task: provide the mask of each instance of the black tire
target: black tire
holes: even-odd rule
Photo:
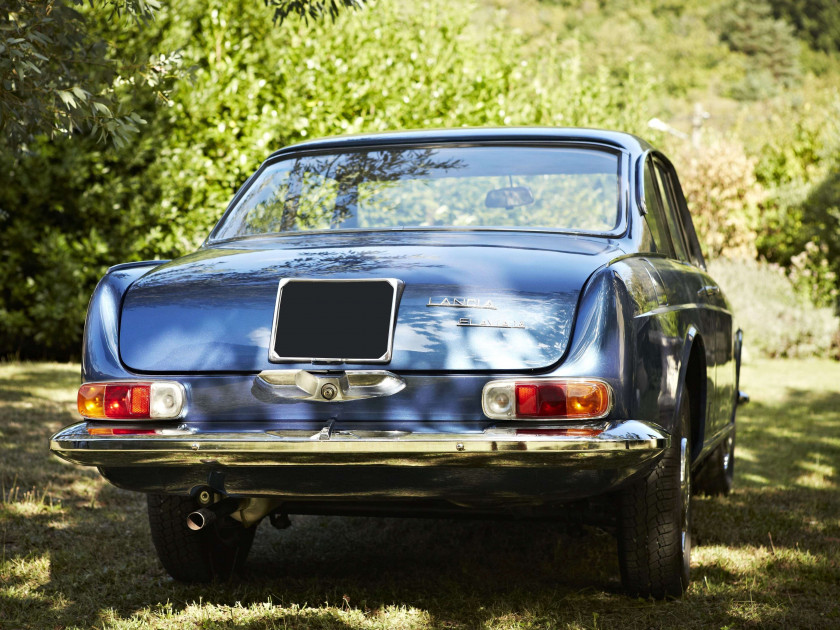
[[[677,426],[671,438],[671,445],[654,469],[645,477],[633,483],[619,494],[620,510],[618,530],[618,549],[622,583],[628,594],[659,599],[680,597],[689,584],[691,539],[690,409],[688,393],[685,392],[680,400]]]
[[[247,528],[237,521],[229,517],[220,518],[200,531],[192,531],[187,526],[187,515],[200,507],[194,498],[159,494],[148,494],[148,512],[152,539],[159,558],[165,569],[174,579],[184,582],[210,582],[214,580],[226,580],[243,565],[254,538],[256,527]]]
[[[725,496],[729,494],[733,486],[734,478],[735,454],[735,428],[708,457],[701,465],[695,476],[695,488],[697,492],[712,496]]]

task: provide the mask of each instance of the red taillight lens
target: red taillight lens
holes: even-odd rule
[[[581,420],[603,418],[608,414],[611,404],[610,390],[608,384],[596,379],[547,379],[527,381],[493,381],[484,386],[482,405],[486,416],[495,419],[558,419]]]
[[[538,388],[533,385],[517,385],[515,389],[516,395],[516,411],[517,415],[534,415],[538,414],[539,408],[539,401]]]
[[[173,419],[179,417],[183,410],[185,398],[183,385],[172,381],[160,382],[126,382],[85,384],[80,387],[77,399],[78,412],[84,417],[90,419],[115,419],[119,420],[142,419]]]
[[[107,385],[105,393],[105,413],[107,418],[148,418],[149,408],[148,402],[149,396],[149,386],[145,384],[132,384],[130,385]]]
[[[597,381],[553,383],[536,384],[530,383],[523,384],[515,383],[516,400],[516,417],[541,417],[577,419],[599,417],[607,412],[609,404],[609,394],[605,384]]]
[[[107,418],[117,419],[134,418],[149,418],[149,404],[150,384],[129,384],[107,385],[105,392],[105,414]]]

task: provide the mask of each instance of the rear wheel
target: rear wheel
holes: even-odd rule
[[[159,494],[148,494],[148,513],[152,539],[160,560],[167,572],[176,580],[186,582],[209,582],[215,579],[224,580],[243,565],[251,546],[255,533],[256,527],[247,528],[231,517],[220,518],[199,531],[192,531],[187,526],[187,516],[201,506],[193,498]]]
[[[619,561],[623,586],[631,595],[655,598],[680,597],[689,584],[691,538],[690,409],[688,392],[684,392],[680,401],[677,427],[671,438],[671,445],[657,465],[645,478],[639,480],[620,493],[620,512],[618,532]]]

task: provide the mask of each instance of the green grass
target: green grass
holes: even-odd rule
[[[505,523],[321,517],[295,518],[293,528],[281,532],[262,524],[244,576],[236,583],[186,587],[170,580],[159,566],[150,542],[143,497],[108,486],[94,470],[68,465],[47,454],[47,440],[51,432],[74,420],[74,397],[79,371],[75,364],[0,364],[0,628],[335,628],[840,628],[840,494],[837,487],[840,462],[840,364],[822,360],[767,360],[744,366],[742,382],[754,400],[741,411],[738,434],[737,489],[726,499],[699,498],[695,504],[693,582],[684,600],[663,603],[632,599],[620,594],[614,538],[593,528],[573,535],[545,523]]]

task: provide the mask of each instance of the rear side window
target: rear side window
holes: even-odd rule
[[[695,266],[705,269],[706,265],[696,233],[678,177],[672,168],[667,168],[664,174],[667,176],[676,200],[676,208],[681,219],[688,250],[689,259]]]
[[[644,218],[652,235],[657,252],[670,256],[674,256],[663,210],[656,191],[657,185],[652,170],[652,165],[649,159],[644,166],[644,191],[646,214]]]
[[[657,189],[668,225],[668,230],[671,236],[671,240],[674,251],[677,258],[684,261],[688,260],[687,251],[687,245],[684,237],[682,223],[677,211],[675,198],[667,176],[663,171],[662,165],[657,159],[655,162],[656,168],[655,168],[657,184]]]

